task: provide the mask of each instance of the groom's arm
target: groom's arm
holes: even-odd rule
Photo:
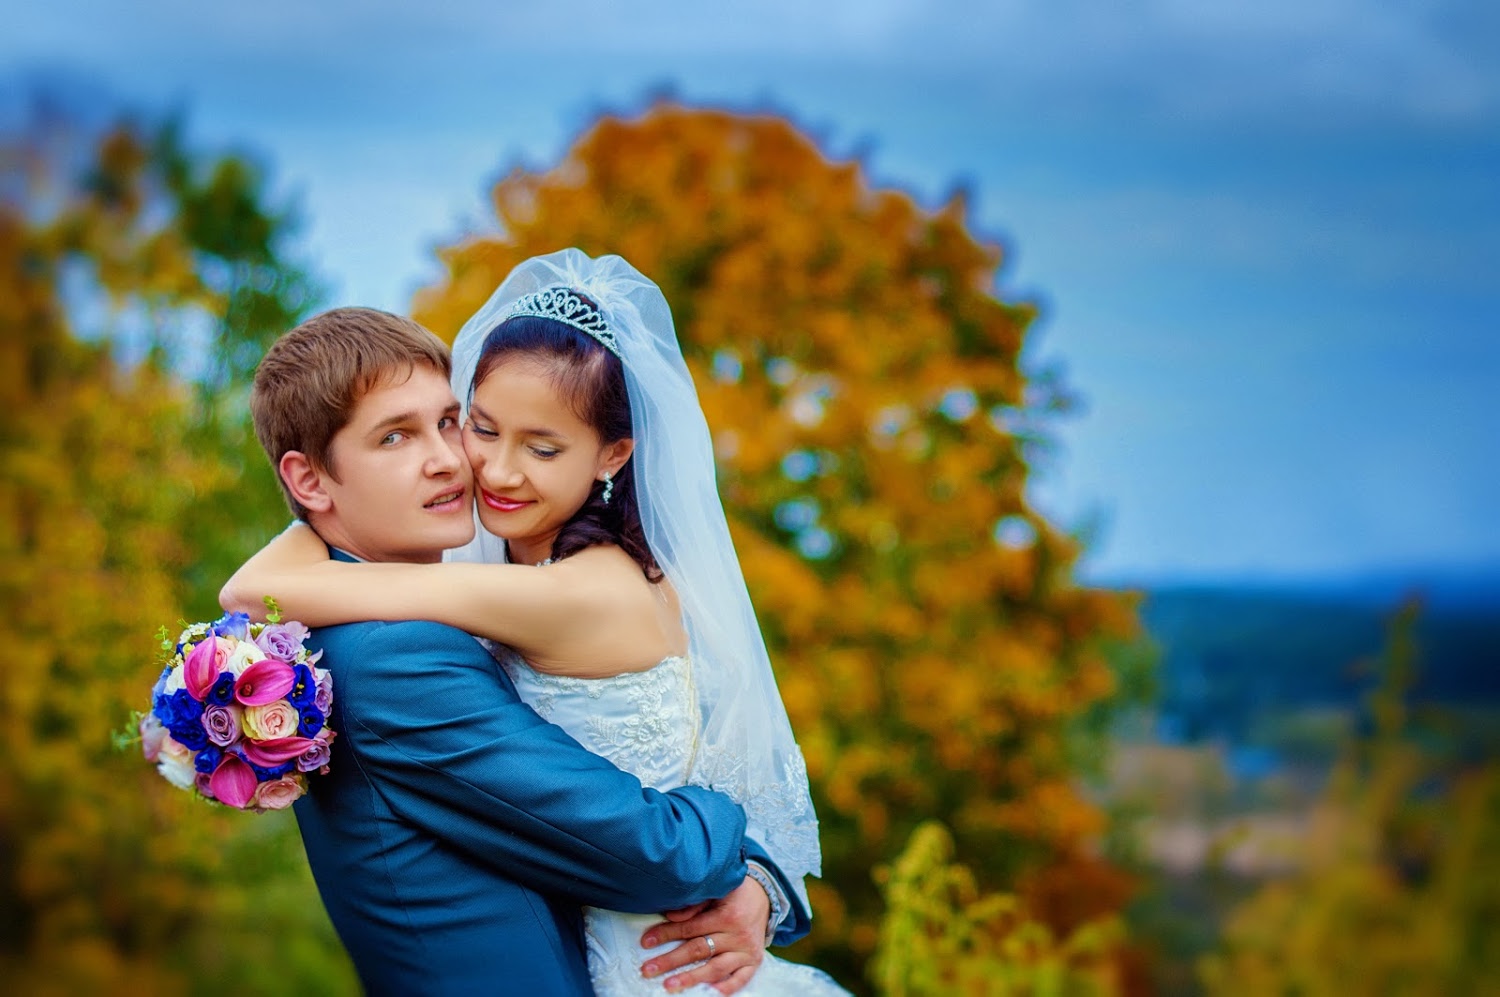
[[[352,666],[342,670],[344,735],[355,740],[360,757],[393,811],[507,877],[538,890],[603,908],[644,913],[684,906],[732,891],[746,876],[743,812],[725,796],[693,787],[660,794],[585,749],[522,703],[495,663],[473,638],[450,627],[407,621],[367,630],[358,647],[337,649]]]

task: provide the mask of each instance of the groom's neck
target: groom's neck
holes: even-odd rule
[[[404,547],[392,549],[389,537],[379,541],[366,537],[362,537],[344,527],[340,522],[313,515],[307,520],[308,524],[329,547],[366,562],[417,563],[434,563],[442,560],[443,549],[429,551]]]

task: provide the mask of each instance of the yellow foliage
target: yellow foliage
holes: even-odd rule
[[[1217,997],[1296,993],[1307,997],[1476,994],[1491,992],[1500,976],[1500,881],[1493,857],[1500,853],[1500,763],[1490,760],[1458,776],[1449,794],[1432,796],[1433,763],[1407,737],[1403,697],[1411,678],[1415,608],[1410,606],[1395,622],[1385,661],[1385,682],[1371,703],[1377,731],[1369,742],[1350,744],[1299,848],[1300,872],[1267,884],[1229,915],[1219,951],[1201,961],[1200,975],[1208,993]],[[1409,854],[1402,851],[1402,831],[1421,844]]]
[[[953,839],[941,823],[919,825],[899,858],[879,873],[887,906],[870,972],[881,992],[895,997],[919,997],[923,995],[1010,995],[1032,997],[1115,994],[1120,992],[1113,955],[1122,937],[1119,921],[1106,917],[1079,926],[1061,939],[1013,894],[982,894],[970,869],[953,862]]]
[[[187,599],[212,605],[182,582],[198,552],[186,528],[196,503],[230,494],[238,476],[226,448],[206,450],[195,430],[192,391],[153,359],[128,368],[113,361],[108,338],[87,343],[80,333],[108,331],[74,327],[73,302],[59,285],[66,270],[93,276],[100,299],[163,332],[186,313],[223,299],[204,281],[194,248],[144,172],[153,155],[145,136],[120,128],[102,138],[85,189],[61,191],[55,215],[31,219],[18,206],[0,202],[0,401],[8,415],[0,440],[0,642],[6,649],[0,692],[0,973],[7,992],[30,994],[175,994],[226,985],[265,992],[293,980],[310,989],[349,988],[351,977],[324,918],[288,814],[256,823],[194,802],[160,778],[136,752],[117,752],[110,741],[133,709],[145,707],[156,670],[154,627],[181,619]],[[249,891],[284,891],[285,901],[269,914],[246,917]],[[306,938],[321,946],[315,957],[283,955]]]

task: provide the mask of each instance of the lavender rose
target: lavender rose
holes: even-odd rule
[[[141,736],[143,753],[146,761],[153,763],[157,761],[162,747],[168,736],[168,731],[154,713],[148,713],[142,717],[139,726],[139,732]]]
[[[304,772],[319,771],[325,775],[331,756],[331,741],[335,735],[333,731],[325,727],[318,734],[314,740],[314,744],[305,751],[297,760],[298,771]]]
[[[205,772],[197,772],[195,778],[195,787],[200,795],[209,800],[216,800],[217,798],[213,793],[211,787],[211,773]]]
[[[211,743],[220,747],[226,747],[238,741],[242,732],[242,707],[235,703],[225,705],[211,705],[206,708],[202,717],[202,722]]]
[[[310,632],[307,627],[295,621],[284,623],[268,624],[253,641],[268,657],[290,663],[296,661],[296,657],[303,647],[303,643]]]
[[[330,670],[318,668],[314,670],[317,681],[317,692],[313,704],[326,716],[330,715],[333,698],[333,680]]]

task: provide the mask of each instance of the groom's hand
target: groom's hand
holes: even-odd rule
[[[666,978],[664,985],[668,991],[679,991],[697,984],[709,984],[724,994],[733,994],[747,985],[762,962],[770,904],[766,891],[753,878],[747,877],[741,885],[722,899],[664,914],[666,921],[652,926],[642,937],[642,945],[648,949],[667,942],[687,939],[685,943],[664,954],[653,957],[642,968],[643,975],[651,979],[695,962],[703,963],[690,971]],[[712,936],[712,948],[705,940]]]

